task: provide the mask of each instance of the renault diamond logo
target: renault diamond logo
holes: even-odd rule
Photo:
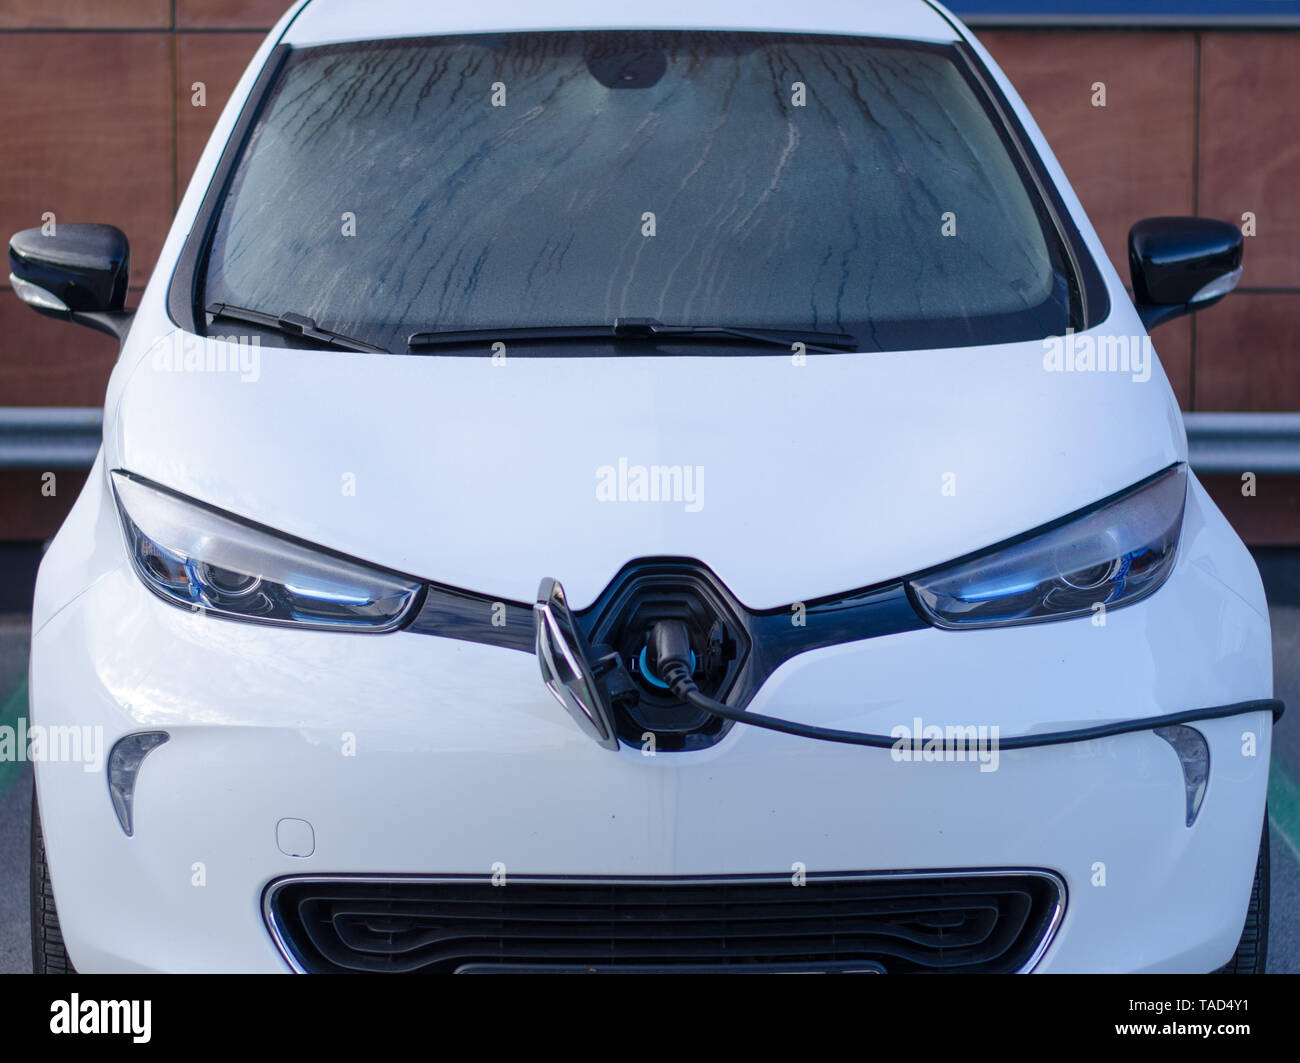
[[[546,686],[584,731],[604,747],[617,750],[619,744],[611,710],[603,698],[590,663],[585,642],[567,604],[562,586],[554,579],[546,578],[541,581],[534,609],[536,636],[536,652]]]

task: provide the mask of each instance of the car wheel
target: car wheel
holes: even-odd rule
[[[37,974],[68,974],[76,972],[66,953],[53,894],[41,828],[34,782],[31,809],[30,894],[33,972]]]
[[[1269,916],[1270,878],[1269,831],[1267,808],[1265,811],[1261,841],[1247,915],[1243,931],[1233,956],[1229,962],[1214,973],[1241,974],[1261,974],[1265,972],[1266,964]]]

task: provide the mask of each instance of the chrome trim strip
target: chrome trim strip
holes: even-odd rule
[[[16,295],[25,303],[36,308],[63,313],[69,313],[70,309],[65,302],[47,290],[31,282],[21,278],[11,272],[8,277],[9,284]]]
[[[857,873],[836,872],[812,875],[816,880],[825,882],[898,880],[903,881],[958,877],[981,878],[1035,877],[1046,881],[1054,887],[1056,894],[1054,908],[1035,951],[1016,974],[1033,973],[1053,943],[1064,917],[1068,900],[1068,890],[1064,879],[1055,872],[1038,868],[974,869],[955,868],[946,870]],[[270,881],[263,890],[262,909],[265,924],[279,952],[293,973],[308,973],[295,958],[274,912],[273,901],[278,892],[286,886],[308,883],[339,884],[361,883],[382,884],[466,882],[475,880],[490,881],[490,875],[424,875],[313,874],[283,876]],[[511,875],[513,881],[525,883],[562,883],[580,885],[699,885],[790,882],[789,874],[754,874],[750,875],[652,876]]]
[[[1221,298],[1236,289],[1242,276],[1244,267],[1240,266],[1233,271],[1210,282],[1203,287],[1189,300],[1189,304],[1197,304],[1204,301]]]
[[[604,748],[618,750],[619,744],[611,709],[605,702],[583,648],[578,626],[570,611],[561,584],[552,578],[543,578],[534,607],[535,627],[535,651],[545,686],[573,718],[581,730]]]

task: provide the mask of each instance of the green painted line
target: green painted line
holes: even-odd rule
[[[1294,855],[1300,858],[1300,786],[1289,774],[1276,754],[1271,760],[1268,793],[1269,816],[1271,829],[1282,835]]]
[[[8,726],[16,731],[19,718],[26,715],[28,703],[28,689],[26,676],[0,707],[0,727]],[[2,796],[16,777],[23,771],[26,762],[12,758],[0,760],[0,796]]]

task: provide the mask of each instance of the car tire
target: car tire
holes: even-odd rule
[[[1270,873],[1269,828],[1267,810],[1265,810],[1261,841],[1244,929],[1233,956],[1229,962],[1214,973],[1239,974],[1264,974],[1266,969],[1269,917]]]
[[[41,827],[35,787],[33,782],[31,818],[30,896],[33,970],[34,974],[76,974],[75,969],[69,959],[64,944],[52,889]]]

